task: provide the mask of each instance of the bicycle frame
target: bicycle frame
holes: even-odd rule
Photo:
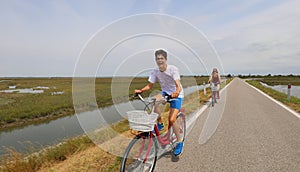
[[[155,123],[154,130],[155,135],[154,136],[153,132],[148,132],[139,133],[138,136],[146,139],[147,136],[147,139],[150,135],[150,139],[149,137],[151,143],[153,142],[153,138],[156,138],[158,142],[158,144],[159,144],[163,147],[171,143],[172,141],[170,137],[170,130],[171,126],[169,124],[168,128],[168,132],[163,135],[159,132],[157,125]],[[180,108],[180,112],[178,114],[182,113],[185,110],[181,109]],[[144,135],[147,133],[148,133],[146,137]],[[152,145],[153,144],[149,145],[147,145],[151,147]],[[142,150],[144,145],[143,145],[141,149]]]
[[[156,136],[157,139],[159,143],[163,146],[168,145],[166,144],[170,144],[171,141],[169,137],[170,137],[170,130],[171,126],[169,124],[168,129],[168,130],[166,134],[162,136],[158,130],[158,128],[156,124],[154,128],[154,129]]]
[[[146,132],[140,133],[139,132],[138,137],[141,137],[143,140],[142,144],[138,153],[136,156],[136,157],[140,157],[144,149],[145,145],[145,139],[150,139],[149,142],[147,149],[147,151],[144,159],[143,162],[146,162],[149,154],[150,150],[154,143],[154,138],[157,138],[158,143],[162,146],[164,146],[172,142],[170,141],[169,136],[169,129],[167,133],[167,134],[164,135],[164,137],[159,137],[161,136],[158,130],[158,128],[155,124],[155,129],[156,136],[151,132]]]
[[[170,141],[171,143],[169,136],[170,138],[170,130],[171,126],[169,124],[168,127],[168,131],[165,135],[161,137],[161,135],[156,124],[155,123],[154,130],[156,135],[156,139],[157,138],[159,143],[163,146],[168,145],[166,144],[170,144]],[[148,109],[149,110],[150,110],[149,105],[152,103],[153,103],[153,107],[155,103],[156,103],[154,99],[154,102],[149,102],[148,101],[148,105],[143,98],[139,93],[138,96],[143,103],[145,104],[145,108],[144,110]],[[185,109],[181,108],[178,114],[183,112],[184,110]],[[171,99],[166,102],[168,102],[172,101],[175,99]],[[154,112],[154,108],[152,108],[151,112]],[[153,135],[152,131],[151,133],[150,131],[150,136]],[[165,98],[164,98],[165,100],[167,99]]]
[[[161,134],[158,130],[157,124],[156,126],[155,124],[154,130],[157,137],[159,143],[163,146],[164,146],[171,143],[170,132],[171,125],[170,127],[170,125],[168,125],[168,129],[167,133],[165,133],[162,137]],[[181,108],[178,113],[177,116],[182,113],[183,113],[184,109],[185,108]]]
[[[142,154],[145,144],[145,139],[148,137],[143,136],[143,134],[147,134],[149,133],[150,135],[150,142],[147,148],[146,156],[145,157],[143,161],[144,164],[147,160],[151,147],[152,147],[154,135],[153,134],[149,132],[142,132],[144,133],[140,133],[138,136],[138,137],[142,137],[143,139],[142,145],[136,157],[140,157],[141,153]]]

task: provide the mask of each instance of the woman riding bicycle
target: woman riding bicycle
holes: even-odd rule
[[[184,145],[181,139],[179,132],[179,128],[176,123],[176,115],[178,114],[183,102],[184,95],[182,86],[180,82],[180,77],[178,69],[176,66],[170,65],[167,64],[167,52],[163,50],[157,50],[155,53],[155,58],[158,68],[154,69],[151,73],[148,80],[150,82],[146,86],[139,90],[135,90],[135,93],[141,93],[150,90],[155,82],[159,82],[162,92],[154,97],[158,100],[166,96],[170,96],[176,100],[170,102],[169,123],[173,128],[175,134],[177,138],[177,142],[176,147],[173,153],[176,157],[181,154]],[[160,131],[164,126],[160,117],[158,119],[158,127]],[[161,111],[157,104],[154,108],[154,112],[160,115]]]
[[[220,99],[219,92],[221,80],[221,78],[218,72],[217,68],[213,68],[213,70],[210,77],[208,81],[208,83],[212,82],[216,87],[217,85],[217,99]]]

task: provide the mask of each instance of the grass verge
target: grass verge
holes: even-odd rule
[[[300,113],[300,99],[296,97],[292,96],[288,99],[286,94],[275,90],[271,88],[264,87],[264,86],[260,84],[260,81],[252,80],[247,80],[246,82],[261,90],[262,91],[280,102],[281,102],[292,109],[299,113]]]

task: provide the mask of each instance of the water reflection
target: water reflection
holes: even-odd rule
[[[0,90],[0,92],[11,93],[30,93],[34,94],[38,93],[42,93],[45,91],[43,90],[35,90],[31,88],[27,88],[23,89],[16,89],[4,90]]]
[[[287,94],[288,86],[286,85],[279,85],[271,86],[265,83],[261,82],[260,81],[261,85],[262,85],[266,87],[271,88],[277,91]],[[292,97],[293,96],[300,98],[300,86],[293,86],[292,84],[291,89],[290,91],[292,92],[290,93]]]

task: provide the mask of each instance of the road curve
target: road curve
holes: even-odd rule
[[[155,170],[159,172],[183,171],[187,172],[214,171],[239,171],[237,172],[246,171],[260,172],[267,171],[283,171],[300,172],[300,120],[288,111],[272,101],[245,83],[243,80],[236,78],[230,84],[221,96],[221,101],[213,109],[209,107],[205,110],[195,122],[194,127],[188,135],[186,140],[183,154],[177,159],[170,154],[166,154],[158,160]],[[222,117],[217,128],[212,136],[203,144],[199,144],[199,137],[207,121],[208,115],[213,115],[214,111],[223,112]],[[222,108],[222,110],[215,110],[218,108]],[[224,109],[222,107],[223,103]]]

